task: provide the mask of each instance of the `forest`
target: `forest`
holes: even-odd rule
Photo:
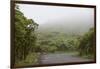
[[[40,55],[44,54],[55,53],[66,53],[66,54],[71,52],[72,53],[76,55],[81,57],[94,59],[95,55],[95,32],[94,27],[91,27],[88,31],[81,35],[82,34],[75,34],[75,32],[73,32],[69,34],[69,32],[55,31],[56,30],[52,31],[46,30],[47,31],[39,30],[38,31],[39,26],[40,25],[33,20],[34,19],[29,19],[26,17],[25,16],[20,10],[19,6],[17,4],[15,7],[15,47],[14,45],[15,49],[15,61],[14,63],[15,67],[18,66],[22,66],[35,65],[39,64],[39,59]]]

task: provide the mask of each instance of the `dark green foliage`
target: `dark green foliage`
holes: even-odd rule
[[[89,54],[90,57],[94,57],[95,51],[95,41],[94,28],[92,28],[88,31],[90,32],[88,32],[80,39],[79,50],[81,57],[83,55],[87,55],[88,56]]]
[[[43,32],[38,32],[37,42],[36,43],[39,50],[38,51],[38,52],[45,53],[49,53],[64,52],[79,52],[79,54],[83,56],[84,55],[90,58],[92,58],[94,56],[95,52],[94,53],[95,49],[95,40],[94,42],[95,37],[94,32],[94,28],[92,28],[88,31],[90,32],[86,32],[85,35],[81,36],[83,35],[77,35],[71,34],[69,35],[65,33],[57,32],[49,32],[41,31]]]
[[[45,53],[49,53],[62,52],[75,51],[76,50],[78,46],[78,42],[77,37],[79,36],[67,35],[66,33],[54,32],[45,32],[47,33],[43,32],[42,33],[40,32],[39,31],[37,38],[37,42],[36,43],[39,50],[38,51],[38,52]]]
[[[92,56],[96,53],[94,52],[95,50],[95,43],[94,38],[95,40],[94,33],[94,28],[92,28],[83,36],[82,36],[76,32],[76,33],[72,31],[70,32],[72,33],[66,32],[68,31],[64,32],[60,31],[59,32],[55,31],[48,32],[48,29],[45,30],[47,31],[36,31],[37,27],[38,29],[38,24],[36,23],[31,19],[26,19],[28,18],[24,16],[24,15],[20,10],[18,6],[19,5],[16,5],[15,10],[15,66],[18,65],[16,66],[20,65],[18,66],[22,65],[21,66],[25,65],[30,64],[30,65],[37,64],[39,60],[37,59],[42,55],[40,54],[56,53],[64,52],[65,53],[73,52],[77,52],[81,55],[83,56],[84,55],[91,57],[94,57]],[[51,30],[50,28],[49,30]]]
[[[18,62],[26,59],[27,55],[33,51],[34,51],[35,42],[36,40],[35,29],[37,28],[38,24],[37,24],[31,19],[27,19],[24,15],[20,10],[18,6],[16,4],[15,11],[15,63],[17,63]]]

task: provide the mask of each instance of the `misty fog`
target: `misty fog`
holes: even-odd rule
[[[71,7],[63,7],[53,6],[37,5],[32,5],[22,4],[18,4],[20,9],[24,14],[25,16],[32,19],[37,23],[39,24],[39,26],[38,30],[43,31],[53,31],[62,32],[66,32],[71,33],[69,32],[78,33],[87,32],[89,29],[90,28],[94,26],[94,9],[92,8],[87,8]]]

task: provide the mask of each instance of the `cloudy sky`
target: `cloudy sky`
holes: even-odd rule
[[[89,23],[93,24],[94,22],[94,16],[93,18],[94,14],[94,9],[92,8],[83,8],[75,7],[77,8],[73,7],[65,7],[51,6],[37,5],[32,5],[22,4],[18,4],[20,9],[24,14],[24,15],[30,19],[32,19],[39,24],[43,24],[52,21],[50,22],[54,21],[58,21],[60,20],[64,21],[62,20],[69,22],[76,23],[78,21],[81,23]]]

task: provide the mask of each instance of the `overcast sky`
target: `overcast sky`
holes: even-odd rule
[[[32,19],[39,24],[43,24],[51,21],[55,21],[64,20],[69,22],[73,21],[71,22],[74,23],[77,21],[80,21],[80,23],[88,23],[86,22],[93,24],[94,20],[94,16],[93,18],[94,14],[94,9],[92,8],[81,8],[75,7],[77,8],[73,7],[65,7],[51,6],[37,5],[32,5],[22,4],[18,4],[20,9],[24,14],[24,15],[30,19]]]

